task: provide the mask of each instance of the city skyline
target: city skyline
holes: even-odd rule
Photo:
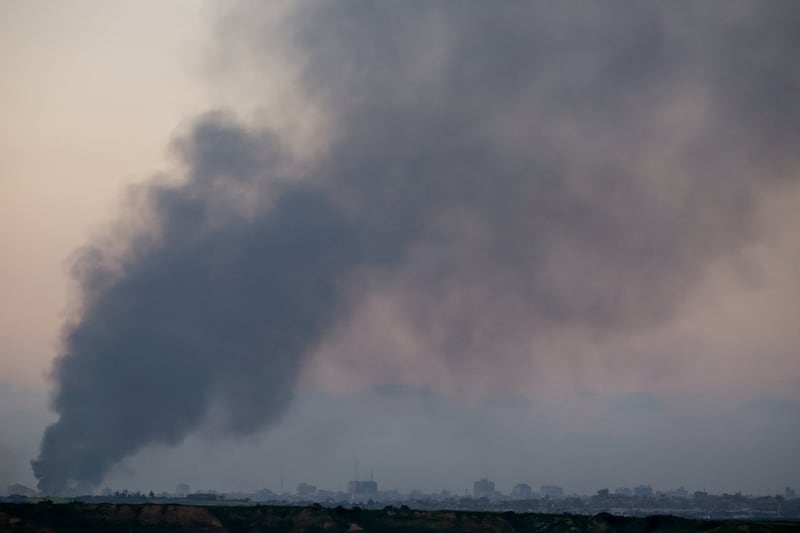
[[[318,486],[305,479],[294,485],[282,474],[277,485],[273,486],[268,483],[254,491],[245,491],[232,488],[222,489],[215,487],[195,487],[183,481],[177,483],[173,491],[159,487],[148,490],[106,486],[81,493],[78,488],[71,490],[72,496],[88,496],[137,495],[141,497],[174,497],[196,499],[200,496],[214,495],[222,499],[250,499],[254,501],[339,502],[346,500],[355,503],[373,500],[377,503],[384,501],[413,501],[417,499],[445,499],[462,498],[497,501],[526,500],[556,500],[593,497],[662,498],[696,499],[708,496],[779,497],[789,500],[797,498],[797,491],[787,484],[783,489],[765,493],[751,493],[738,490],[731,492],[721,492],[709,491],[704,488],[688,488],[683,485],[670,488],[653,486],[649,483],[613,487],[606,485],[592,491],[582,492],[552,484],[532,485],[524,480],[507,487],[499,487],[491,478],[483,477],[472,482],[471,487],[464,487],[463,491],[443,486],[440,490],[426,491],[414,488],[403,491],[391,486],[391,482],[379,484],[372,475],[370,480],[347,479],[337,487]],[[46,497],[33,488],[17,483],[5,487],[0,496],[20,495],[33,498]]]
[[[562,399],[564,404],[545,409],[513,397],[459,407],[428,392],[393,390],[391,394],[345,395],[308,391],[297,401],[292,416],[280,427],[240,442],[219,438],[212,425],[175,447],[154,447],[135,455],[113,470],[104,485],[135,490],[170,490],[181,479],[196,487],[249,491],[267,487],[277,491],[282,472],[289,486],[304,480],[321,487],[344,491],[346,479],[353,479],[357,456],[364,479],[370,467],[385,481],[405,492],[417,488],[429,492],[447,488],[455,493],[471,487],[474,480],[490,474],[501,486],[512,487],[515,483],[554,484],[588,495],[599,489],[648,483],[665,488],[687,487],[716,492],[770,494],[798,484],[791,451],[753,455],[746,446],[736,447],[736,433],[748,427],[763,427],[764,408],[776,409],[768,398],[749,405],[735,406],[722,419],[716,410],[716,423],[706,434],[694,432],[695,441],[669,435],[675,426],[662,423],[675,415],[665,407],[653,408],[651,396],[616,397],[582,394]],[[41,432],[52,419],[46,412],[46,393],[6,388],[0,392],[0,416],[18,429],[11,441],[21,450],[4,464],[7,474],[0,487],[15,483],[36,486],[24,450],[35,449]],[[574,433],[589,419],[614,426],[607,433]],[[732,446],[724,454],[716,450],[716,438],[723,427],[735,428],[727,434]],[[752,471],[755,461],[761,461],[759,482],[744,483],[741,471]],[[687,428],[707,420],[703,412],[683,413]],[[747,452],[753,457],[747,465],[735,461]],[[573,412],[572,424],[563,424],[563,412]],[[482,432],[488,419],[494,422],[492,433]],[[639,431],[644,425],[651,433],[644,439]],[[335,438],[318,441],[320,431]],[[660,465],[669,460],[672,467],[666,472]],[[583,452],[589,445],[595,450],[592,456]],[[699,410],[697,403],[688,403],[687,409]],[[712,450],[717,454],[714,462],[707,459]],[[583,410],[579,424],[573,418]],[[787,414],[781,409],[776,412],[785,419]],[[681,455],[679,463],[671,458]]]

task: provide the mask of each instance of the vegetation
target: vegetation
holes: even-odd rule
[[[643,518],[619,517],[604,513],[593,516],[563,514],[505,513],[460,511],[420,511],[407,508],[386,507],[382,510],[347,509],[342,507],[326,508],[319,505],[304,507],[282,506],[204,506],[167,504],[55,503],[44,501],[37,504],[0,504],[0,531],[21,532],[47,531],[74,532],[96,531],[121,532],[141,531],[160,532],[196,531],[205,532],[241,532],[262,531],[289,532],[451,532],[622,532],[627,533],[695,531],[713,532],[746,531],[753,533],[798,531],[798,522],[731,521],[693,520],[669,516],[654,516]]]

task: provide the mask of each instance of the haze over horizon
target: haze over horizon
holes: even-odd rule
[[[44,2],[0,3],[0,45],[9,76],[0,86],[7,117],[0,129],[0,247],[2,251],[0,349],[0,486],[37,480],[47,494],[75,486],[170,490],[179,482],[236,491],[273,487],[281,474],[336,490],[350,477],[356,459],[388,488],[461,491],[479,477],[491,476],[502,490],[520,482],[561,485],[577,493],[647,483],[660,487],[772,493],[800,484],[800,231],[800,71],[795,67],[800,9],[794,2],[712,2],[688,4],[411,2],[178,2],[164,6],[86,1],[52,7]]]

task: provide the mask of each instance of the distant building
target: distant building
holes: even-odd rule
[[[532,489],[530,485],[523,483],[515,485],[512,491],[512,499],[532,499]]]
[[[682,486],[677,489],[671,490],[666,492],[666,496],[673,498],[681,498],[686,499],[690,498],[690,492]]]
[[[551,499],[556,499],[563,498],[563,488],[559,486],[545,485],[541,485],[541,491],[544,497]]]
[[[256,491],[253,495],[253,501],[268,501],[276,499],[277,495],[269,489],[264,488]]]
[[[320,502],[327,501],[333,501],[337,497],[337,493],[333,491],[318,489],[315,495],[315,499]]]
[[[178,497],[185,497],[191,492],[190,487],[189,485],[183,482],[181,482],[176,486],[175,493]]]
[[[296,493],[299,496],[314,496],[317,492],[317,487],[311,484],[305,483],[303,482],[298,485]]]
[[[640,485],[633,488],[633,495],[637,497],[651,497],[653,494],[653,488],[649,485]]]
[[[625,487],[622,487],[615,489],[614,494],[620,496],[631,496],[632,492],[630,488]]]
[[[490,497],[494,496],[495,490],[495,483],[485,478],[481,479],[473,483],[473,496],[476,498]]]
[[[186,495],[187,499],[195,500],[210,501],[221,501],[225,499],[225,495],[211,492],[198,492]]]
[[[359,481],[355,480],[348,482],[348,491],[350,494],[365,495],[373,495],[377,494],[378,490],[377,482],[373,480],[365,481]]]
[[[792,500],[796,498],[796,491],[789,487],[786,487],[784,493],[784,498],[787,500]]]

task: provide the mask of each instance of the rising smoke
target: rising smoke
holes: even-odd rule
[[[74,271],[82,293],[78,317],[65,327],[63,352],[54,365],[56,423],[47,429],[34,470],[44,493],[57,493],[73,483],[96,485],[119,460],[152,443],[177,444],[219,408],[231,434],[248,434],[278,421],[290,401],[299,372],[333,328],[357,315],[358,304],[377,291],[390,295],[415,325],[415,334],[429,357],[443,359],[456,375],[462,363],[488,374],[536,357],[535,340],[540,333],[576,325],[606,335],[639,328],[669,317],[709,264],[759,235],[754,215],[761,199],[790,184],[798,141],[800,72],[789,64],[796,47],[797,5],[728,3],[678,7],[645,4],[334,2],[298,5],[284,18],[287,60],[298,66],[297,82],[307,103],[325,114],[325,147],[300,163],[268,122],[254,128],[221,111],[203,115],[175,145],[187,171],[180,184],[152,183],[132,196],[133,213],[115,228],[111,240],[80,251]],[[257,72],[271,48],[272,22],[261,3],[240,5],[223,23],[223,42],[234,63]]]

